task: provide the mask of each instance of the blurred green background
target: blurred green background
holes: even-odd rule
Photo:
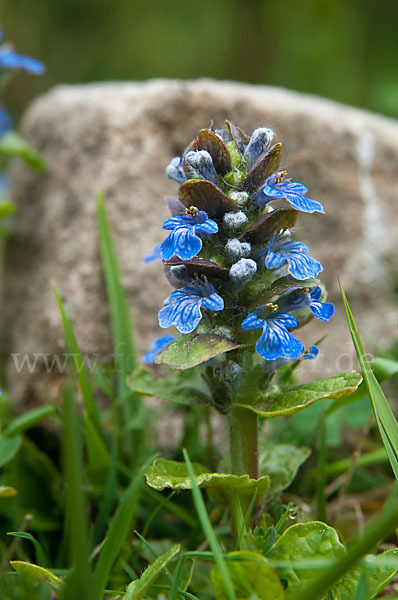
[[[30,98],[61,82],[77,83],[102,80],[140,80],[155,77],[183,78],[210,77],[281,86],[319,95],[389,115],[394,115],[398,104],[398,82],[395,76],[396,71],[398,2],[394,0],[225,0],[168,0],[0,0],[0,18],[6,39],[14,42],[16,49],[41,59],[47,64],[47,75],[37,78],[18,73],[9,87],[4,103],[13,116],[18,116]]]

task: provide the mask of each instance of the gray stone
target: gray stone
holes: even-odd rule
[[[288,168],[289,176],[306,184],[310,197],[322,202],[327,214],[300,215],[296,235],[324,265],[323,279],[338,310],[330,325],[315,322],[301,331],[303,340],[310,344],[327,332],[318,361],[306,361],[305,368],[320,376],[356,366],[339,293],[337,277],[341,278],[358,323],[367,337],[385,345],[392,339],[395,316],[395,300],[393,294],[393,260],[397,255],[396,159],[397,126],[387,118],[325,100],[277,88],[207,80],[187,81],[154,80],[142,83],[114,83],[59,87],[33,102],[22,123],[22,134],[40,151],[49,166],[46,174],[34,174],[17,165],[14,171],[14,199],[18,206],[7,253],[2,350],[9,357],[7,371],[9,386],[18,399],[37,391],[42,383],[56,388],[62,377],[63,332],[50,281],[55,281],[73,322],[82,351],[90,357],[109,356],[112,351],[108,309],[97,244],[94,195],[98,188],[104,192],[125,286],[134,315],[140,352],[148,349],[152,339],[158,335],[157,313],[170,289],[158,262],[144,267],[140,261],[165,237],[160,224],[169,215],[162,197],[175,194],[177,186],[163,175],[170,158],[180,153],[199,128],[208,126],[211,120],[219,128],[227,117],[248,132],[262,125],[272,127],[283,144],[283,166]],[[35,367],[19,369],[24,356],[28,356]],[[62,363],[50,366],[55,354]]]

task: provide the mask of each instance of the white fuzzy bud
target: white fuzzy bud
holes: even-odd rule
[[[236,231],[240,229],[248,222],[248,218],[246,214],[242,211],[226,213],[223,220],[224,224],[228,229],[232,231]]]
[[[231,199],[234,200],[239,208],[243,208],[247,205],[249,198],[249,194],[246,192],[233,191],[228,194]]]
[[[247,158],[247,165],[249,169],[253,166],[260,157],[266,152],[270,145],[272,141],[274,136],[274,132],[271,128],[261,127],[255,130],[252,134],[251,138],[248,145],[245,150],[244,157]]]
[[[229,239],[225,247],[225,250],[230,258],[235,261],[245,257],[249,256],[251,249],[250,243],[246,242],[241,242],[236,238]]]
[[[232,266],[229,272],[230,278],[236,283],[240,285],[248,283],[252,279],[255,274],[257,270],[257,265],[255,261],[251,259],[242,258],[236,263]]]

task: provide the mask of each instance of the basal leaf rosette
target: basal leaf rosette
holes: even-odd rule
[[[254,494],[257,492],[257,499],[260,504],[263,500],[270,485],[270,478],[266,475],[262,476],[257,479],[252,479],[247,475],[237,476],[237,475],[218,473],[213,473],[199,463],[192,464],[195,473],[197,485],[203,489],[207,489],[214,501],[220,504],[225,504],[229,502],[233,494],[237,493],[242,500],[250,501]],[[145,475],[148,486],[162,492],[165,488],[170,488],[174,490],[188,490],[192,489],[192,482],[189,476],[185,463],[160,458],[156,458],[154,462],[146,471]]]
[[[277,574],[266,558],[261,554],[248,551],[236,551],[224,555],[226,564],[237,598],[242,600],[248,598],[255,598],[258,600],[284,600],[285,596],[282,584]],[[229,600],[230,596],[224,579],[217,565],[212,569],[211,576],[212,582],[215,587],[217,600]]]

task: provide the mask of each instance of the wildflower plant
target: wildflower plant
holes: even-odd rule
[[[162,224],[168,235],[143,262],[162,261],[166,275],[174,289],[159,310],[158,321],[161,329],[175,328],[157,339],[143,360],[176,369],[175,375],[154,379],[148,370],[140,368],[130,379],[130,385],[135,392],[157,395],[170,398],[170,384],[187,386],[187,405],[197,401],[210,404],[228,418],[229,454],[223,462],[224,473],[209,473],[205,467],[196,464],[197,476],[204,475],[200,486],[217,490],[219,500],[229,504],[236,533],[238,513],[236,503],[237,496],[243,510],[248,508],[249,496],[256,492],[259,511],[271,482],[267,473],[259,467],[259,419],[293,414],[320,399],[341,397],[352,392],[360,383],[360,376],[352,372],[310,384],[289,388],[289,377],[283,377],[283,371],[289,363],[292,371],[301,360],[316,360],[319,350],[315,344],[306,349],[297,331],[314,317],[322,322],[329,321],[334,313],[334,305],[326,300],[326,290],[318,278],[324,268],[304,243],[294,239],[294,227],[299,216],[310,217],[313,212],[324,213],[323,204],[310,198],[304,185],[291,179],[281,165],[281,143],[274,143],[274,132],[268,127],[259,127],[249,137],[238,127],[226,120],[226,129],[202,128],[180,157],[173,157],[165,173],[178,184],[178,196],[167,201],[171,216]],[[190,487],[183,465],[158,458],[147,474],[148,484],[157,489]],[[188,384],[189,371],[193,377]]]

